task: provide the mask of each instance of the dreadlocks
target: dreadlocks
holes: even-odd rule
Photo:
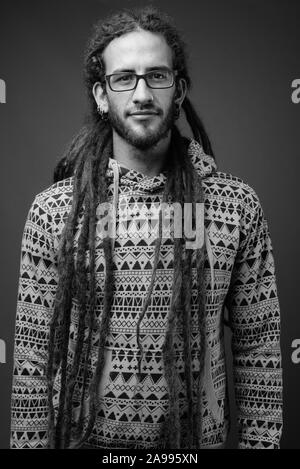
[[[177,79],[184,78],[189,88],[191,83],[187,72],[185,47],[169,17],[152,8],[148,7],[140,10],[123,11],[110,17],[105,21],[97,23],[85,54],[85,81],[90,107],[90,113],[82,129],[73,139],[54,171],[54,183],[73,175],[74,180],[72,206],[61,237],[58,258],[58,271],[59,277],[53,317],[50,325],[49,358],[47,373],[50,415],[49,422],[49,446],[53,448],[80,447],[91,434],[97,414],[97,392],[104,365],[104,344],[109,331],[110,313],[113,299],[114,283],[111,240],[108,236],[102,240],[105,263],[105,281],[102,287],[103,299],[103,311],[99,328],[98,355],[94,373],[91,374],[90,354],[95,326],[96,292],[95,267],[95,246],[96,210],[99,203],[107,202],[107,191],[106,172],[112,153],[112,130],[109,122],[101,121],[92,92],[92,86],[97,81],[104,83],[105,70],[101,54],[113,39],[126,33],[140,29],[162,34],[173,52],[174,68],[179,71]],[[198,375],[196,413],[193,409],[193,382],[191,340],[191,316],[193,251],[186,249],[183,238],[174,238],[174,269],[171,301],[163,352],[165,371],[169,392],[169,414],[164,426],[163,433],[166,448],[181,448],[181,430],[178,393],[178,378],[175,364],[174,335],[180,312],[182,316],[183,328],[186,394],[187,398],[188,448],[199,447],[201,436],[201,387],[205,348],[205,296],[203,275],[204,269],[204,245],[195,251],[198,295],[197,306],[200,341],[198,348],[200,367]],[[188,202],[195,204],[204,202],[202,183],[187,154],[188,141],[181,136],[177,128],[173,125],[170,152],[173,163],[168,165],[166,183],[161,202],[173,201],[182,204]],[[183,107],[194,137],[203,147],[205,152],[212,155],[211,145],[202,123],[189,99],[185,97]],[[137,341],[140,353],[138,367],[140,373],[142,349],[140,337],[140,325],[149,305],[155,281],[162,237],[161,213],[159,223],[159,235],[156,240],[152,273],[150,284],[137,325]],[[74,337],[76,345],[72,364],[68,366],[68,349],[71,332],[70,328],[72,304],[74,297],[78,302],[78,330]],[[80,368],[83,367],[82,387],[77,425],[72,421],[73,399]],[[58,411],[56,420],[53,403],[55,374],[60,365],[61,377]],[[73,245],[79,216],[82,217],[82,227],[79,235],[77,251]],[[84,404],[89,397],[88,419],[85,425]],[[89,263],[86,267],[86,251],[89,256]]]

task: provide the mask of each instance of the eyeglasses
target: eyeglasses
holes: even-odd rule
[[[177,75],[177,71],[165,70],[161,70],[157,69],[140,75],[130,72],[125,72],[117,73],[105,76],[111,90],[119,92],[126,91],[134,90],[136,87],[140,79],[143,78],[149,88],[158,89],[162,89],[169,88],[173,86],[175,81],[175,76]]]

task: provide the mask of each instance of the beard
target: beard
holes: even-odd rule
[[[175,120],[176,110],[175,102],[173,101],[166,115],[160,124],[158,128],[153,130],[148,128],[145,125],[144,130],[142,135],[126,124],[126,121],[120,117],[118,113],[110,106],[108,114],[108,119],[112,127],[118,135],[134,147],[140,150],[147,150],[154,146],[161,140],[167,137],[168,133],[174,124]]]

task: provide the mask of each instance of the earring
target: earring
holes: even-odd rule
[[[105,123],[108,119],[108,113],[104,112],[100,105],[98,103],[97,110],[100,115],[101,121],[102,119]]]
[[[175,120],[178,120],[180,116],[181,107],[180,104],[176,103],[175,106],[174,116]]]

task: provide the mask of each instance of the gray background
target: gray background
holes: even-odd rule
[[[175,17],[178,26],[183,33],[189,49],[191,74],[194,84],[191,95],[211,137],[219,168],[242,178],[255,189],[259,196],[269,223],[274,248],[282,318],[282,345],[284,366],[285,402],[282,448],[300,448],[298,424],[300,417],[300,365],[291,363],[292,340],[300,337],[298,269],[299,261],[299,209],[299,130],[300,106],[291,102],[291,82],[300,76],[300,2],[295,0],[231,0],[173,1],[152,1]],[[148,1],[65,1],[51,0],[0,1],[0,77],[7,82],[7,103],[0,104],[1,224],[0,238],[1,254],[0,270],[1,288],[0,338],[6,342],[6,363],[0,365],[0,448],[7,448],[9,444],[9,415],[14,327],[19,269],[21,238],[27,212],[36,194],[52,184],[52,171],[67,142],[80,128],[86,107],[84,89],[82,83],[82,55],[92,24],[109,11],[125,6],[146,5]],[[236,437],[233,429],[228,446],[235,447]]]

